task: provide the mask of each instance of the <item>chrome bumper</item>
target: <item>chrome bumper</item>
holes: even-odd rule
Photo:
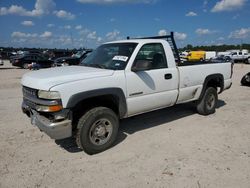
[[[36,126],[42,131],[44,132],[53,139],[57,139],[55,140],[67,138],[72,136],[72,121],[67,119],[59,122],[52,122],[48,119],[46,117],[42,116],[36,112],[37,111],[30,109],[24,102],[22,105],[22,109],[24,113],[28,115],[31,119],[31,124],[35,125]]]

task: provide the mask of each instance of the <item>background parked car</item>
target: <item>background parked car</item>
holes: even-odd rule
[[[231,59],[229,56],[220,55],[222,56],[218,56],[214,58],[210,59],[210,61],[216,63],[231,62],[233,63],[232,57]]]
[[[250,64],[250,55],[248,50],[244,49],[242,50],[231,50],[230,54],[228,56],[233,59],[234,63],[241,62],[243,62],[247,64]]]
[[[39,55],[43,56],[42,52],[35,50],[31,50],[33,51],[19,51],[15,54],[9,57],[9,59],[11,63],[15,61],[15,60],[20,58],[24,56],[31,55]]]
[[[30,67],[30,64],[34,63],[40,67],[41,68],[48,68],[52,66],[53,62],[53,61],[39,54],[28,54],[24,55],[21,55],[17,57],[10,60],[10,61],[14,67],[15,66],[22,68],[27,69]]]
[[[84,51],[79,51],[75,54],[74,54],[70,57],[64,57],[58,58],[54,60],[54,65],[52,66],[64,66],[75,65],[79,65],[82,60],[91,52],[93,51],[91,50],[82,50]]]
[[[4,65],[4,63],[1,56],[0,57],[0,66]]]

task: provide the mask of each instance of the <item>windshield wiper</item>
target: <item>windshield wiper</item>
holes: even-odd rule
[[[106,69],[107,67],[101,64],[83,64],[85,63],[81,64],[84,66],[93,67],[97,68]]]

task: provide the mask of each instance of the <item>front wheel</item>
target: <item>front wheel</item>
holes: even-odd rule
[[[197,108],[198,113],[202,115],[207,115],[215,113],[215,109],[217,104],[218,98],[217,90],[216,89],[212,87],[208,87],[205,92],[201,99],[198,103],[196,108]]]
[[[246,60],[246,64],[250,64],[250,57]]]
[[[118,132],[119,124],[119,120],[117,116],[111,109],[104,107],[97,107],[88,111],[79,119],[77,127],[76,139],[77,145],[87,153],[90,154],[95,154],[103,151],[111,147],[115,140]]]
[[[69,66],[69,63],[65,62],[61,65],[64,66]]]

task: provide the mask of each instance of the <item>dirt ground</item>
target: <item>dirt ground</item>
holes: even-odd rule
[[[153,112],[121,121],[119,136],[115,146],[108,150],[99,154],[90,156],[79,150],[72,139],[67,139],[60,141],[54,141],[31,124],[29,119],[21,111],[22,95],[20,81],[23,74],[29,71],[12,67],[7,61],[4,66],[0,66],[0,184],[0,188],[25,187],[114,187],[171,187],[202,188],[206,187],[217,188],[225,187],[230,188],[248,188],[250,184],[250,88],[241,86],[240,79],[245,73],[250,72],[250,65],[237,64],[234,68],[233,84],[232,88],[219,95],[220,100],[215,114],[206,117],[197,114],[189,104],[181,105]]]

